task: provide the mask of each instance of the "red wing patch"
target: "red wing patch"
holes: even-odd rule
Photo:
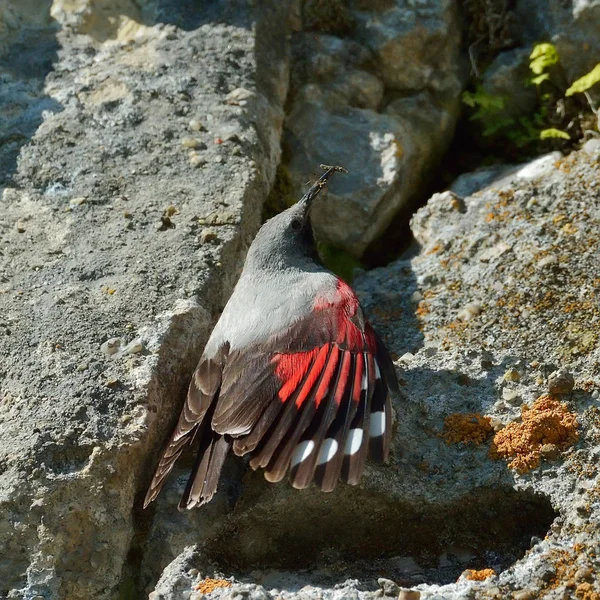
[[[277,395],[281,402],[286,402],[298,387],[304,376],[312,364],[317,354],[323,355],[323,349],[315,348],[309,351],[283,354],[276,354],[271,361],[275,364],[275,376],[283,383]],[[326,352],[323,357],[323,361],[326,356]],[[310,387],[314,381],[308,386]]]
[[[335,371],[338,367],[338,360],[340,352],[339,346],[336,344],[332,344],[331,354],[324,371],[323,376],[320,381],[316,391],[314,400],[317,408],[328,393],[331,381]]]
[[[344,348],[354,352],[367,351],[374,354],[376,350],[376,342],[367,325],[358,300],[352,289],[343,280],[338,280],[337,288],[330,297],[320,298],[315,302],[314,307],[321,318],[325,317],[328,326],[334,336],[334,340]]]
[[[304,352],[288,353],[275,355],[272,360],[276,365],[275,374],[282,384],[277,395],[283,404],[297,391],[295,403],[298,408],[304,403],[326,364],[331,344],[327,344],[319,348]],[[305,377],[309,369],[308,376],[300,387],[301,382]]]
[[[361,396],[361,389],[364,371],[365,367],[364,360],[364,356],[362,353],[356,355],[356,362],[355,366],[354,379],[351,398],[354,403],[357,404],[360,402]]]
[[[351,366],[352,356],[350,352],[344,352],[340,369],[340,373],[338,385],[336,387],[334,397],[334,401],[338,408],[341,403],[349,377],[350,371]]]
[[[339,278],[335,292],[331,297],[323,297],[317,298],[314,304],[315,310],[320,311],[331,309],[341,310],[347,318],[352,318],[359,308],[359,301],[351,288],[343,281]]]

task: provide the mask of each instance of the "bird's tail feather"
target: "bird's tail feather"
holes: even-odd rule
[[[205,504],[210,501],[216,492],[222,468],[226,457],[232,444],[227,437],[212,430],[207,419],[203,424],[203,430],[200,434],[200,445],[195,462],[179,505],[180,510],[188,509]]]

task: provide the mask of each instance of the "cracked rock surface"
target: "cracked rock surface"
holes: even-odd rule
[[[368,599],[384,596],[396,583],[400,598],[446,599],[473,598],[595,598],[600,588],[598,577],[600,482],[597,466],[600,429],[600,380],[598,276],[600,253],[596,232],[600,224],[599,155],[583,152],[523,170],[463,199],[450,192],[435,195],[413,218],[412,229],[419,246],[404,258],[358,277],[355,283],[367,312],[395,355],[403,395],[396,405],[397,425],[393,455],[389,466],[371,467],[358,488],[338,487],[332,494],[265,485],[259,474],[246,474],[238,500],[219,527],[194,546],[191,539],[185,553],[170,565],[152,598],[202,598],[205,576],[222,578],[209,597]],[[514,459],[524,458],[527,468],[516,468]],[[556,389],[557,379],[569,384]]]
[[[160,447],[204,342],[233,285],[244,251],[259,226],[262,202],[272,183],[279,153],[287,73],[284,29],[265,31],[265,21],[286,19],[283,3],[263,4],[255,10],[242,3],[225,3],[186,31],[173,15],[148,5],[143,16],[135,3],[57,3],[40,7],[39,19],[28,20],[12,9],[13,36],[1,67],[10,87],[3,87],[5,122],[15,133],[3,150],[0,289],[1,314],[0,495],[1,512],[0,597],[49,598],[113,598],[135,587],[139,564],[136,545],[143,529],[136,499],[147,483],[156,447]],[[41,32],[52,43],[39,47],[39,64],[28,71],[30,55],[16,51]],[[244,103],[228,101],[228,94],[243,89]]]
[[[359,487],[339,486],[332,494],[268,484],[234,456],[227,460],[218,494],[208,506],[179,514],[176,509],[193,457],[184,456],[151,509],[141,511],[141,500],[204,343],[235,282],[246,249],[259,226],[264,203],[283,165],[292,188],[309,179],[319,161],[341,163],[353,172],[337,179],[315,216],[320,237],[358,256],[384,231],[393,214],[426,179],[452,136],[463,74],[454,2],[307,0],[303,3],[170,0],[0,0],[0,515],[0,598],[63,600],[129,598],[255,600],[329,600],[497,598],[598,599],[600,395],[599,305],[600,155],[594,142],[567,158],[552,153],[530,164],[464,175],[452,191],[434,195],[411,219],[416,245],[389,266],[357,274],[354,283],[368,314],[393,353],[401,383],[390,464],[369,468]],[[578,2],[575,21],[596,13],[592,2]]]
[[[459,111],[459,96],[466,74],[460,48],[460,32],[456,2],[418,2],[306,2],[292,40],[293,54],[293,75],[284,137],[285,165],[297,191],[320,162],[342,164],[349,170],[348,176],[331,182],[329,195],[314,210],[315,228],[321,239],[358,257],[382,235],[398,212],[406,210],[414,196],[427,185],[427,174],[439,161],[450,143]]]

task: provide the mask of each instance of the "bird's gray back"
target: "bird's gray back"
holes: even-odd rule
[[[241,276],[205,348],[204,357],[211,358],[225,342],[229,342],[231,350],[244,349],[261,343],[281,333],[303,318],[309,316],[315,305],[317,298],[325,300],[334,298],[337,288],[337,278],[330,272],[315,265],[315,269],[290,268],[276,272],[262,271],[244,271]]]

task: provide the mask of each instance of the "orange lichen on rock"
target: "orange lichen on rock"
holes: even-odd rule
[[[431,248],[427,250],[426,250],[425,254],[428,255],[435,254],[439,252],[444,248],[442,244],[438,243]]]
[[[596,382],[592,380],[587,380],[589,381],[582,382],[579,387],[584,391],[588,393],[589,393],[593,392],[596,388]]]
[[[206,578],[195,587],[195,589],[203,594],[209,594],[217,588],[227,588],[232,586],[232,583],[226,580],[218,579]]]
[[[490,418],[476,413],[455,413],[445,417],[444,430],[442,436],[446,443],[470,443],[478,445],[486,441],[493,431]]]
[[[547,394],[539,397],[531,407],[524,405],[522,409],[522,421],[511,423],[496,433],[490,451],[490,456],[496,459],[500,458],[511,459],[509,466],[520,473],[524,473],[539,466],[542,446],[552,443],[562,451],[578,440],[578,425],[577,416],[568,410],[567,404],[558,401],[552,396]]]
[[[424,301],[422,301],[418,304],[416,312],[417,316],[422,317],[423,317],[430,313],[430,307],[428,303]]]
[[[468,569],[464,572],[466,580],[477,581],[483,581],[496,574],[494,570],[495,569],[487,568],[486,569],[476,570],[472,569]]]
[[[600,600],[600,593],[594,590],[592,584],[586,582],[578,585],[575,592],[576,597],[581,600]]]

